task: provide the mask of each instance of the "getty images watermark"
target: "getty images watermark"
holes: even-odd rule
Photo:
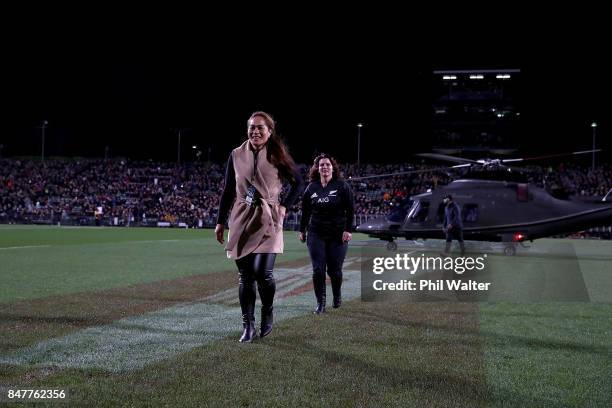
[[[367,301],[393,300],[400,299],[411,301],[453,300],[466,301],[474,301],[485,300],[493,282],[487,280],[488,260],[488,254],[477,255],[455,256],[422,252],[395,253],[391,255],[387,252],[370,248],[370,251],[362,253],[362,300]]]
[[[518,303],[578,301],[587,303],[592,300],[612,302],[612,292],[596,278],[600,276],[597,269],[583,271],[572,242],[555,241],[543,250],[523,251],[515,256],[507,256],[493,247],[471,243],[471,249],[476,249],[462,256],[457,252],[447,255],[440,252],[441,247],[436,241],[419,247],[390,252],[374,244],[361,247],[361,301],[426,302],[436,301],[481,302],[511,302]]]
[[[373,257],[372,273],[379,276],[386,271],[402,271],[414,276],[417,272],[432,272],[437,271],[452,272],[456,275],[462,275],[467,271],[484,271],[487,254],[477,257],[426,256],[424,253],[416,257],[405,254],[397,254],[393,257]],[[417,281],[408,279],[392,282],[386,282],[382,279],[375,279],[373,283],[373,290],[406,290],[410,291],[421,290],[488,290],[491,284],[490,282],[479,282],[475,280],[443,279],[432,280],[428,279],[421,279]]]

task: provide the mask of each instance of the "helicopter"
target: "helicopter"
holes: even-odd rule
[[[528,183],[527,178],[516,168],[510,167],[506,163],[569,155],[591,153],[601,149],[523,159],[490,159],[474,160],[432,153],[419,154],[418,156],[455,162],[460,164],[439,169],[469,168],[467,174],[441,187],[405,199],[394,207],[389,215],[360,224],[357,231],[388,242],[387,249],[397,250],[396,238],[404,238],[408,240],[444,238],[443,226],[445,205],[443,201],[445,196],[452,195],[454,201],[460,205],[464,227],[463,232],[465,240],[496,242],[502,242],[504,255],[515,255],[518,244],[525,246],[525,242],[551,236],[572,233],[612,222],[612,189],[601,199],[583,199],[575,197],[553,195],[547,190]],[[426,172],[432,169],[386,174],[379,177]],[[348,179],[354,181],[377,177],[366,176]]]

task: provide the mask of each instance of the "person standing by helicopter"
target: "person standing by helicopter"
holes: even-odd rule
[[[452,195],[449,194],[444,197],[443,202],[445,205],[445,214],[443,230],[446,235],[446,240],[445,251],[441,254],[444,256],[449,256],[453,238],[459,242],[462,257],[465,253],[465,246],[463,238],[463,224],[461,214],[461,210],[458,204],[453,201]]]

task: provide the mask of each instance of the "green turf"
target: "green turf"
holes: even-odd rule
[[[324,317],[306,316],[277,324],[273,337],[248,345],[241,345],[236,342],[237,335],[141,370],[122,374],[113,374],[97,370],[62,370],[36,381],[37,386],[45,388],[69,387],[76,406],[208,406],[291,407],[295,406],[336,407],[608,407],[611,400],[610,329],[611,305],[584,305],[578,308],[570,304],[542,305],[485,305],[474,311],[449,312],[448,305],[389,305],[352,302]],[[472,331],[452,321],[471,317],[480,319],[480,330]]]
[[[235,263],[226,257],[222,246],[216,241],[212,230],[159,229],[145,228],[78,228],[4,226],[0,231],[0,276],[1,282],[0,303],[87,291],[105,289],[169,279],[235,269]],[[285,253],[278,257],[278,263],[306,257],[305,246],[297,241],[295,234],[287,232],[285,240],[286,246]]]
[[[305,315],[277,323],[271,337],[247,346],[237,343],[238,331],[225,338],[134,371],[115,373],[91,369],[59,369],[22,366],[0,366],[0,386],[67,388],[72,394],[70,406],[204,406],[423,407],[612,407],[612,278],[610,271],[612,242],[604,241],[541,240],[534,243],[533,254],[520,254],[515,258],[492,255],[491,262],[501,264],[507,282],[543,273],[541,267],[566,263],[578,268],[591,302],[443,304],[350,302],[324,316]],[[235,269],[234,263],[224,258],[222,247],[213,240],[212,231],[145,229],[26,227],[0,226],[0,248],[46,245],[41,247],[0,249],[1,301],[9,307],[16,300],[100,290]],[[306,247],[296,241],[294,232],[285,234],[286,253],[278,261],[306,260]],[[530,286],[517,286],[516,291],[527,291]],[[27,324],[27,315],[14,324]],[[58,406],[53,402],[32,406]],[[359,253],[352,249],[348,254],[355,257]]]
[[[182,240],[203,238],[211,230],[144,228],[85,227],[28,226],[24,225],[0,225],[0,248],[7,247],[45,245],[59,246],[64,245],[74,245],[108,243],[116,243],[147,240],[163,240],[178,239]]]
[[[414,305],[397,305],[390,309],[386,305],[351,302],[346,307],[323,316],[306,316],[278,324],[272,337],[247,345],[238,344],[235,336],[186,353],[175,360],[156,364],[148,369],[125,374],[112,374],[91,370],[66,370],[41,381],[41,385],[49,388],[71,383],[73,397],[84,406],[98,404],[100,396],[108,406],[178,406],[329,407],[375,407],[444,406],[475,407],[482,406],[485,396],[484,377],[473,374],[484,371],[476,332],[453,326],[451,319],[434,308],[418,306],[414,313],[409,313]],[[423,326],[423,322],[438,323],[442,326],[432,331]]]
[[[612,404],[612,304],[583,303],[517,304],[500,304],[481,304],[481,332],[484,342],[490,405],[503,407],[531,406],[570,407],[604,407]]]

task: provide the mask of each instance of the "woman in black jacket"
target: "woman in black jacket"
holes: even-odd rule
[[[317,305],[315,314],[325,313],[326,297],[326,273],[330,276],[332,287],[334,309],[341,306],[342,267],[351,235],[354,210],[353,195],[348,184],[340,179],[339,168],[334,158],[326,154],[321,154],[315,158],[314,163],[310,171],[310,182],[304,193],[302,203],[302,214],[299,237],[302,242],[307,242],[308,248],[313,266],[313,282]]]

